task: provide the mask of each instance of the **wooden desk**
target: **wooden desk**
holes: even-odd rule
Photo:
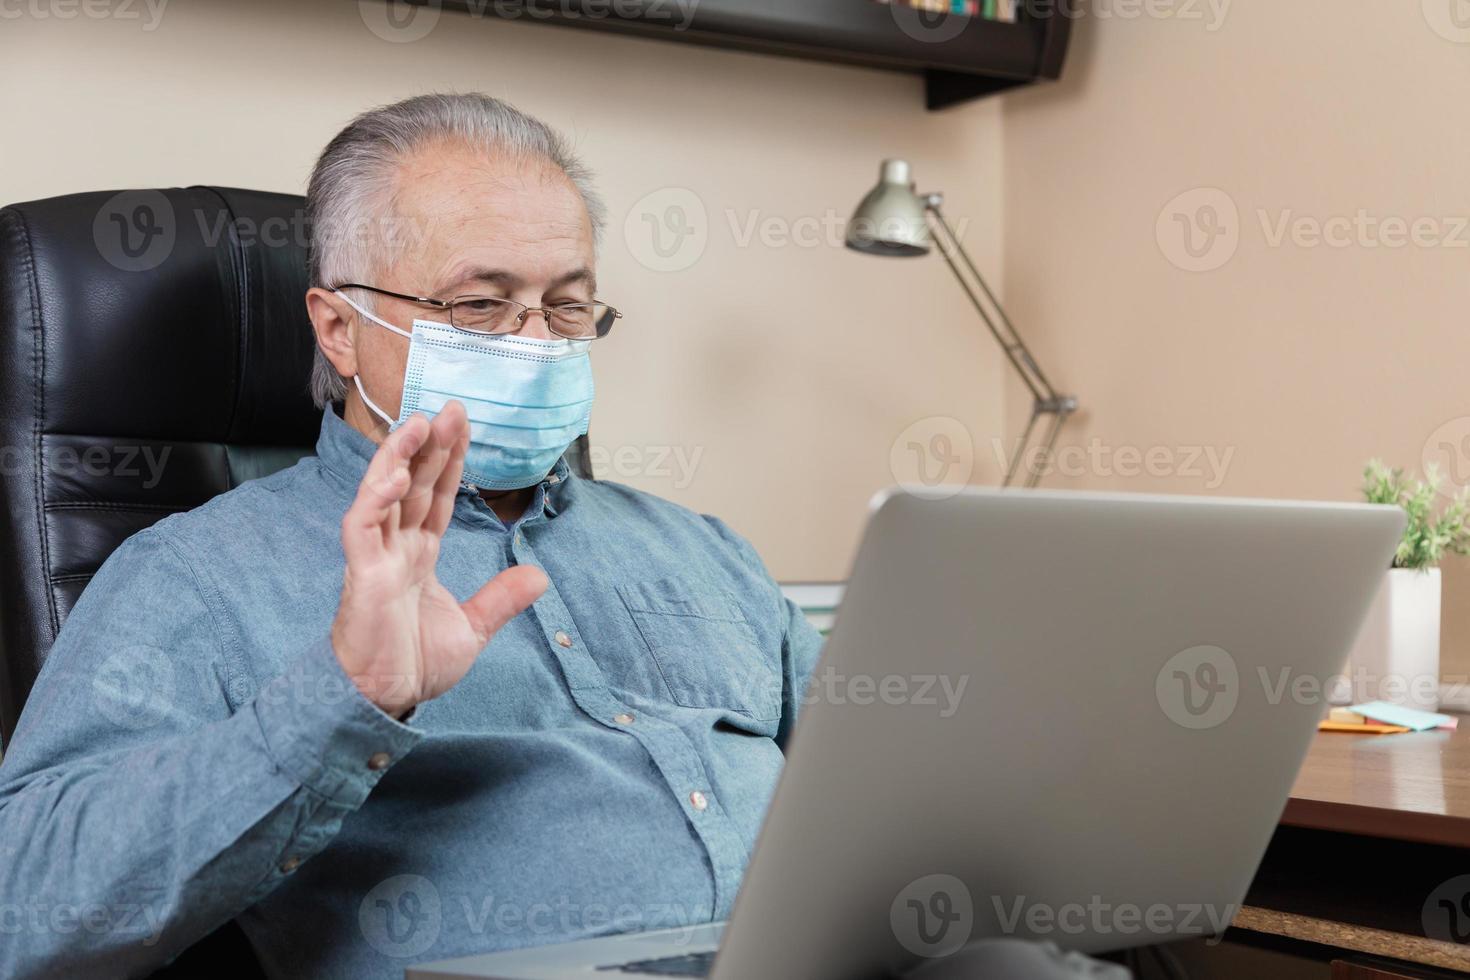
[[[1470,849],[1470,717],[1466,717],[1457,731],[1436,731],[1384,736],[1318,733],[1281,819],[1284,825]]]
[[[1444,976],[1446,970],[1470,972],[1470,945],[1426,934],[1425,917],[1432,895],[1451,878],[1470,873],[1470,717],[1466,717],[1460,730],[1382,736],[1318,733],[1294,788],[1277,833],[1227,938],[1261,944],[1262,938],[1316,951],[1315,957],[1332,963],[1332,976]],[[1363,972],[1357,954],[1365,954],[1382,973]]]

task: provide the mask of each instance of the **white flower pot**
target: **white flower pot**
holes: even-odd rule
[[[1328,698],[1337,705],[1382,700],[1432,711],[1439,708],[1439,655],[1441,588],[1440,569],[1390,569],[1382,584],[1353,647],[1343,676],[1335,679]]]

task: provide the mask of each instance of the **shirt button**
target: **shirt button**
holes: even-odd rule
[[[702,811],[706,810],[709,804],[706,796],[701,792],[696,790],[690,794],[689,799],[692,806],[698,811]]]
[[[295,871],[301,865],[301,858],[292,856],[285,859],[278,868],[283,874],[289,874]]]
[[[517,531],[514,540],[516,545],[520,545],[522,542],[522,537],[521,532]]]
[[[390,755],[385,752],[376,752],[368,760],[367,765],[370,770],[375,772],[385,770],[390,764],[392,760]]]
[[[621,725],[630,725],[634,723],[635,717],[630,713],[621,713],[613,717],[614,722]]]
[[[562,630],[558,630],[554,635],[555,642],[564,648],[570,648],[573,644],[572,640],[568,634]]]

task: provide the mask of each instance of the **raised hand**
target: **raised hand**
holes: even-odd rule
[[[342,541],[347,563],[340,603],[331,632],[332,646],[344,670],[366,697],[391,716],[400,716],[422,701],[438,696],[460,681],[491,636],[544,592],[548,581],[540,568],[515,566],[500,573],[462,604],[436,579],[435,568],[441,540],[451,516],[469,436],[469,425],[463,405],[452,401],[432,421],[415,414],[387,437],[371,460],[354,501],[342,520]]]

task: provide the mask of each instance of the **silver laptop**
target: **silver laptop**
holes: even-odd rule
[[[967,489],[941,500],[894,493],[879,497],[730,922],[457,959],[410,968],[408,980],[553,980],[710,975],[717,980],[856,980],[893,976],[987,936],[1047,939],[1066,949],[1095,952],[1222,932],[1238,910],[1325,707],[1320,695],[1341,666],[1394,550],[1404,519],[1395,508],[1362,505]]]

